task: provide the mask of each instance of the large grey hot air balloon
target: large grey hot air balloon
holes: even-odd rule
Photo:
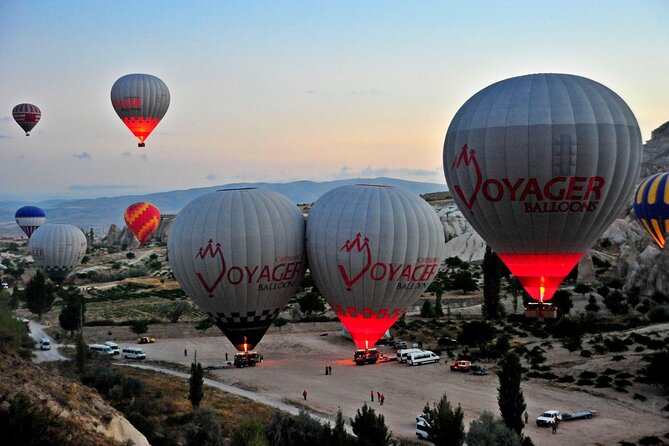
[[[61,283],[80,262],[86,252],[87,242],[82,230],[70,224],[45,224],[37,229],[32,235],[28,245],[30,253],[35,261],[50,279],[57,283]]]
[[[176,278],[184,291],[204,311],[210,316],[238,350],[252,349],[260,340],[276,316],[295,293],[303,277],[305,269],[304,236],[304,217],[297,207],[284,196],[271,191],[250,188],[221,190],[197,198],[181,210],[171,227],[168,239],[169,262]]]
[[[370,348],[427,288],[438,272],[444,244],[443,228],[435,211],[422,198],[395,187],[360,184],[340,187],[326,193],[314,203],[307,221],[306,244],[310,270],[317,286],[351,335],[359,348]]]
[[[145,147],[145,141],[167,112],[170,102],[170,93],[165,83],[157,77],[147,74],[128,74],[118,79],[111,88],[111,101],[115,111],[129,129],[139,140],[138,147]]]
[[[633,113],[618,95],[603,85],[583,77],[563,74],[536,74],[507,79],[485,88],[468,100],[459,110],[451,122],[445,140],[443,157],[446,179],[459,208],[475,229],[495,251],[536,300],[545,301],[551,298],[562,280],[587,250],[627,204],[638,175],[642,153],[640,131]]]

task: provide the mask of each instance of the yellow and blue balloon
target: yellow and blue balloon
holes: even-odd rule
[[[636,217],[660,248],[665,248],[669,231],[669,185],[667,184],[669,177],[669,173],[658,173],[643,180],[637,189],[633,206]]]

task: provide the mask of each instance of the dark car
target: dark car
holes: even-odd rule
[[[487,375],[488,373],[486,368],[482,366],[476,365],[472,365],[470,369],[471,373],[475,375]]]
[[[354,356],[354,360],[357,365],[374,364],[379,358],[379,352],[375,347],[370,349],[359,349],[355,352]]]
[[[439,346],[446,347],[457,346],[458,344],[457,340],[454,339],[449,337],[439,337],[437,340]]]

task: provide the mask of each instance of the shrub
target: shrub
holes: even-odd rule
[[[669,321],[669,306],[658,306],[648,311],[647,316],[650,322],[656,323],[660,323]]]
[[[661,439],[656,436],[646,436],[639,439],[639,444],[644,446],[651,445],[663,445],[664,443]]]
[[[579,374],[579,378],[586,379],[593,379],[597,377],[597,374],[593,372],[589,371],[584,371]]]
[[[576,383],[576,385],[581,386],[590,386],[594,385],[594,382],[590,379],[579,379]]]
[[[645,396],[637,393],[636,392],[633,396],[633,399],[641,401],[645,401],[648,399]]]
[[[556,380],[559,383],[571,383],[575,381],[575,380],[572,376],[568,375],[566,375],[561,377]]]
[[[585,358],[590,358],[592,356],[592,352],[589,350],[582,350],[580,353],[581,356]]]

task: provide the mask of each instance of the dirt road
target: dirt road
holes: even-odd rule
[[[37,363],[51,361],[57,361],[68,359],[58,352],[58,348],[61,344],[58,344],[43,331],[47,326],[31,320],[30,327],[31,331],[30,336],[37,342],[44,338],[48,338],[51,342],[51,349],[47,350],[40,350],[39,346],[36,347],[34,362]]]
[[[462,406],[467,424],[478,417],[484,409],[498,414],[497,397],[498,380],[493,371],[484,377],[453,372],[443,363],[414,367],[393,362],[357,367],[352,360],[354,346],[336,331],[320,332],[315,325],[312,330],[301,333],[269,333],[257,348],[266,358],[258,367],[241,369],[229,368],[210,372],[209,377],[227,384],[264,395],[270,399],[308,408],[333,420],[339,406],[346,417],[352,417],[364,403],[372,404],[377,412],[383,414],[394,436],[415,439],[415,417],[421,413],[425,404],[435,402],[445,393],[453,404]],[[636,402],[616,400],[595,392],[583,392],[535,381],[522,383],[530,417],[526,432],[538,445],[617,445],[620,440],[635,441],[646,435],[664,435],[668,418]],[[180,339],[159,339],[157,343],[143,346],[149,359],[173,362],[189,366],[197,349],[198,360],[205,365],[223,365],[226,351],[231,360],[234,350],[225,337],[201,337]],[[540,428],[533,423],[534,418],[546,409],[559,409],[566,411],[577,409],[597,410],[598,416],[590,420],[582,420],[561,424],[557,435],[552,435],[550,429]],[[384,406],[370,402],[370,391],[384,393]],[[325,365],[332,365],[332,375],[325,376]],[[303,401],[302,390],[308,390],[308,401]],[[386,347],[385,352],[390,355],[395,352]]]

